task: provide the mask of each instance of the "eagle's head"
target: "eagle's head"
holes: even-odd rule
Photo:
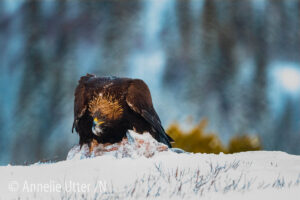
[[[95,135],[100,137],[104,132],[105,126],[106,126],[109,124],[104,122],[106,121],[102,119],[97,118],[99,117],[95,117],[94,116],[93,121],[92,131]]]
[[[114,124],[113,123],[121,119],[123,114],[123,109],[118,100],[109,95],[105,95],[99,94],[94,97],[89,103],[89,108],[90,114],[93,119],[93,123],[92,132],[96,135],[100,137],[101,136],[105,133],[105,129],[110,127]]]

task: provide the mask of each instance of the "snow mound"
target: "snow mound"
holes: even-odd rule
[[[121,142],[113,144],[99,144],[92,149],[91,151],[87,144],[83,145],[80,149],[80,145],[74,146],[69,152],[67,156],[67,160],[78,160],[90,157],[109,155],[113,156],[117,158],[127,158],[125,157],[133,158],[137,158],[143,156],[149,158],[160,152],[169,150],[167,146],[157,141],[147,132],[143,134],[139,134],[131,130],[127,131],[127,138],[124,138]],[[176,151],[178,150],[173,150]]]
[[[231,154],[199,154],[175,153],[170,150],[159,152],[150,158],[143,156],[136,158],[125,157],[120,159],[110,155],[104,155],[89,159],[78,160],[74,159],[55,163],[41,164],[41,163],[28,166],[0,166],[0,199],[46,199],[70,199],[74,200],[105,199],[159,199],[163,200],[168,199],[235,200],[264,200],[268,199],[277,200],[285,199],[294,200],[299,200],[300,194],[300,156],[291,155],[281,152],[268,152],[262,151]]]

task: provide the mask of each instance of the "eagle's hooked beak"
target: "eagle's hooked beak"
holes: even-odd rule
[[[102,131],[101,130],[100,125],[104,123],[104,121],[100,121],[96,118],[94,118],[93,123],[92,131],[95,135],[100,136]]]
[[[99,121],[98,118],[94,118],[93,123],[94,126],[98,126],[97,125],[99,126],[105,122],[103,121]]]

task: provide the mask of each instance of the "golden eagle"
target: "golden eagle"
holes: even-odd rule
[[[148,87],[143,80],[137,79],[110,77],[97,77],[94,75],[88,74],[80,78],[79,83],[75,91],[74,114],[74,121],[72,131],[73,132],[74,127],[80,138],[79,145],[87,144],[90,146],[95,140],[99,143],[113,143],[121,141],[126,135],[127,130],[130,129],[142,134],[144,132],[148,132],[158,141],[165,144],[169,147],[171,147],[170,142],[174,140],[165,133],[160,120],[153,106],[150,92]]]

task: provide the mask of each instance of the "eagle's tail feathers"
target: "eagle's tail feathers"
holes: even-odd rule
[[[167,137],[170,142],[174,142],[174,139],[167,134],[166,135]]]
[[[165,133],[163,134],[159,133],[158,136],[158,138],[159,136],[158,141],[165,144],[170,148],[172,148],[171,144],[170,143],[169,136]]]

